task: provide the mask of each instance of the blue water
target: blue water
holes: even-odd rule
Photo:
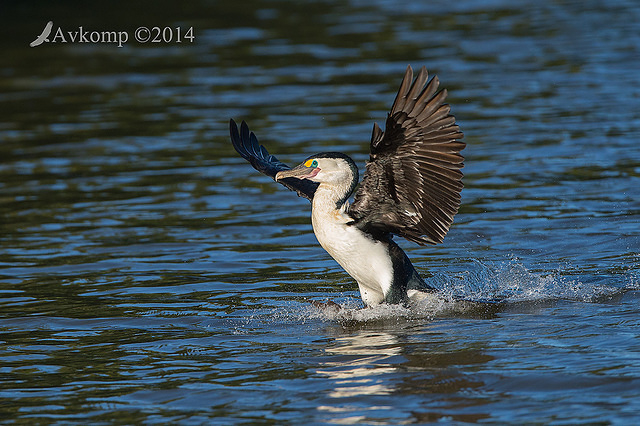
[[[0,283],[0,421],[5,424],[425,424],[430,422],[508,424],[634,424],[640,415],[640,5],[632,1],[461,1],[455,3],[337,2],[194,2],[187,7],[163,1],[144,6],[114,2],[87,7],[53,4],[2,6],[3,28],[13,36],[0,38]],[[443,245],[423,248],[397,238],[419,271],[444,297],[409,309],[385,306],[363,310],[355,282],[319,247],[311,229],[309,203],[257,173],[235,153],[228,139],[228,119],[246,120],[262,142],[283,161],[294,165],[315,152],[337,150],[351,155],[363,171],[373,121],[383,124],[407,64],[438,74],[467,142],[461,210]],[[141,26],[194,27],[195,42],[115,45],[84,43],[29,45],[50,19],[58,27],[130,31]],[[340,312],[319,310],[308,302],[331,300],[343,306]]]

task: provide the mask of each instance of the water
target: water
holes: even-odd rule
[[[2,423],[79,424],[133,423],[232,424],[257,423],[287,424],[524,423],[578,423],[633,424],[640,416],[640,73],[640,6],[634,1],[527,1],[397,3],[384,1],[368,2],[196,2],[187,7],[164,1],[146,7],[116,2],[84,8],[58,4],[4,5],[0,65],[0,412]],[[421,247],[398,240],[423,276],[443,290],[443,298],[409,309],[388,306],[363,311],[355,284],[317,244],[310,228],[309,204],[254,171],[234,152],[228,139],[228,119],[247,120],[265,146],[292,165],[318,151],[339,150],[351,155],[363,169],[373,120],[382,123],[408,63],[438,74],[467,141],[463,206],[443,246]],[[67,29],[132,30],[140,26],[194,27],[194,44],[50,44],[28,48],[48,20]],[[333,300],[344,306],[340,312],[317,310],[308,302]]]

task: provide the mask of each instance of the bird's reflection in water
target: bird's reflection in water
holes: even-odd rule
[[[380,376],[395,372],[397,367],[393,363],[393,358],[400,355],[402,350],[395,336],[385,333],[364,333],[351,336],[340,337],[335,340],[336,347],[327,348],[326,353],[332,355],[331,360],[322,364],[324,368],[316,370],[318,374],[324,375],[334,380],[336,385],[330,396],[337,398],[348,397],[360,395],[373,395],[388,394],[393,392],[393,387]]]
[[[315,372],[331,381],[330,390],[317,409],[328,414],[331,423],[350,424],[365,421],[380,421],[396,410],[413,413],[411,421],[418,419],[434,421],[451,417],[454,407],[458,412],[454,420],[467,421],[471,419],[479,420],[488,417],[487,410],[481,407],[488,403],[480,391],[486,384],[481,378],[463,375],[457,367],[463,365],[484,364],[494,359],[478,347],[461,347],[440,333],[434,333],[432,342],[412,338],[410,330],[405,333],[391,333],[379,330],[359,330],[349,334],[336,337],[334,343],[325,350],[326,356]],[[460,406],[469,406],[469,412],[460,417]],[[371,413],[380,413],[379,419]],[[413,372],[408,379],[407,371]]]

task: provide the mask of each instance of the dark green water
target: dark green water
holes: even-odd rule
[[[633,1],[471,1],[399,4],[394,2],[158,2],[93,4],[8,2],[0,7],[2,27],[0,66],[0,422],[7,424],[244,424],[416,424],[434,422],[509,424],[580,423],[633,424],[640,416],[640,5]],[[383,123],[407,64],[437,72],[467,141],[463,205],[443,246],[421,247],[399,241],[421,273],[447,294],[475,300],[503,297],[502,305],[440,303],[412,311],[391,307],[362,311],[356,285],[318,245],[311,230],[309,204],[258,173],[234,153],[228,138],[228,118],[247,121],[263,143],[282,160],[294,165],[314,152],[336,150],[350,154],[363,170],[373,121]],[[65,31],[126,31],[131,39],[120,49],[113,43],[56,41],[29,48],[49,20]],[[194,41],[138,43],[132,37],[139,26],[193,30]],[[346,307],[339,316],[317,311],[307,302],[332,299]]]

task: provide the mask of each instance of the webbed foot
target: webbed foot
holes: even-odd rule
[[[325,302],[320,302],[312,299],[311,303],[314,307],[320,310],[327,312],[332,312],[336,313],[342,310],[342,307],[338,304],[330,300],[329,300]]]

